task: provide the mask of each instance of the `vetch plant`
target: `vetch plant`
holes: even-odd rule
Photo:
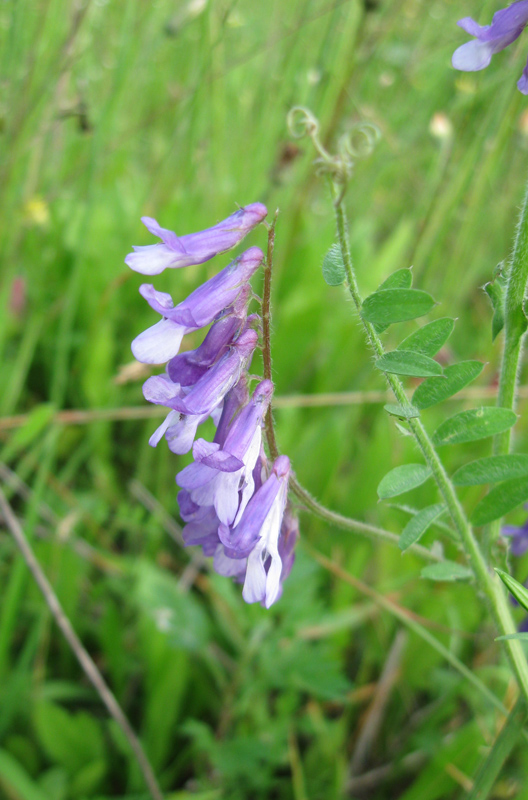
[[[380,133],[374,125],[359,124],[339,138],[334,154],[325,147],[318,120],[308,109],[297,106],[288,115],[288,128],[293,138],[309,137],[315,149],[317,173],[326,179],[336,221],[337,240],[323,259],[322,275],[328,286],[342,286],[351,300],[374,358],[374,367],[384,376],[395,400],[384,407],[402,433],[413,437],[422,462],[398,466],[382,478],[377,491],[381,500],[396,498],[427,481],[435,481],[438,496],[433,504],[411,512],[411,518],[399,536],[326,509],[298,483],[288,457],[279,451],[272,415],[273,389],[271,369],[271,284],[276,218],[268,228],[267,256],[252,246],[176,306],[171,296],[144,284],[139,291],[162,319],[135,338],[131,348],[137,359],[149,364],[166,363],[166,373],[149,378],[144,385],[145,399],[170,409],[166,419],[149,440],[155,447],[164,436],[172,452],[182,455],[192,448],[193,462],[176,475],[185,544],[201,546],[218,573],[243,584],[242,595],[247,603],[259,602],[269,609],[279,598],[293,564],[298,525],[288,493],[295,495],[305,509],[339,527],[398,545],[403,554],[411,550],[430,562],[421,571],[422,578],[438,581],[471,581],[486,603],[520,689],[520,704],[528,703],[528,664],[501,580],[525,597],[514,580],[497,567],[506,540],[499,537],[502,517],[528,499],[528,457],[510,454],[512,429],[516,423],[515,394],[523,339],[527,326],[524,305],[528,276],[528,209],[525,201],[510,262],[485,287],[493,304],[492,338],[503,331],[504,345],[497,404],[465,410],[447,418],[432,432],[428,431],[427,410],[456,395],[478,377],[484,364],[470,360],[444,366],[435,357],[454,331],[455,321],[446,317],[423,323],[388,352],[382,337],[391,326],[427,317],[437,302],[422,288],[414,288],[412,270],[402,267],[387,277],[372,295],[363,299],[351,256],[344,200],[358,158],[371,154]],[[157,274],[165,268],[197,265],[238,244],[246,233],[265,219],[266,208],[255,202],[205,232],[178,237],[149,218],[142,220],[163,243],[136,249],[125,261],[130,267],[145,274]],[[452,57],[455,68],[474,71],[488,65],[492,56],[516,40],[528,23],[528,3],[523,0],[497,13],[487,28],[466,17],[459,24],[476,39],[460,47]],[[493,453],[447,474],[439,449],[487,439],[493,440]],[[458,497],[458,487],[492,485],[469,513]],[[259,313],[248,313],[255,297],[248,282],[261,266],[264,271],[264,290]],[[260,340],[265,374],[252,391],[251,359]],[[211,325],[197,349],[179,354],[183,336]],[[446,533],[442,547],[424,547],[420,540],[433,524]],[[197,428],[211,416],[217,429],[212,442],[197,437]],[[410,397],[404,382],[408,377],[422,380]],[[512,534],[513,552],[524,546],[525,535]],[[493,770],[486,767],[476,785],[490,780]],[[528,94],[527,70],[517,85]]]
[[[131,347],[137,359],[150,364],[167,362],[165,374],[149,378],[144,385],[145,399],[170,408],[167,418],[149,440],[155,447],[164,435],[172,452],[183,454],[192,448],[194,461],[177,475],[184,539],[187,545],[200,545],[219,573],[243,583],[243,598],[248,602],[260,601],[268,607],[276,601],[292,563],[297,526],[286,502],[288,489],[301,500],[305,508],[341,527],[398,544],[402,551],[412,549],[433,563],[423,569],[422,576],[435,580],[474,579],[488,603],[500,634],[507,637],[507,653],[523,694],[528,698],[528,666],[518,641],[506,596],[489,566],[501,516],[528,498],[528,467],[523,456],[508,456],[510,432],[517,418],[513,410],[517,365],[526,324],[522,308],[528,263],[523,242],[527,227],[525,207],[503,295],[490,292],[497,317],[499,310],[505,331],[505,348],[498,407],[486,406],[458,413],[429,434],[422,420],[422,413],[459,392],[481,373],[482,362],[468,361],[443,367],[434,357],[454,331],[454,321],[446,317],[424,324],[388,353],[380,337],[392,325],[426,316],[436,305],[429,293],[412,287],[412,270],[403,268],[390,275],[370,297],[362,299],[351,258],[343,200],[357,158],[371,153],[379,134],[374,126],[361,124],[342,137],[333,156],[321,143],[318,120],[305,108],[294,107],[288,117],[289,130],[296,137],[309,136],[317,151],[317,171],[327,179],[336,217],[337,240],[323,261],[323,275],[329,286],[343,285],[352,299],[375,357],[375,368],[384,374],[396,400],[385,407],[401,429],[414,437],[425,463],[396,467],[379,483],[380,498],[393,498],[432,478],[436,481],[441,501],[417,512],[399,537],[324,508],[297,482],[287,457],[280,454],[273,427],[270,336],[270,301],[275,222],[268,227],[267,258],[258,247],[250,248],[176,306],[170,296],[144,284],[139,290],[162,319],[135,339]],[[194,263],[234,245],[265,216],[265,208],[258,203],[237,212],[235,230],[228,230],[227,221],[205,232],[178,239],[179,264],[169,261],[167,247],[176,253],[174,234],[149,222],[149,229],[163,239],[161,260],[147,249],[145,272],[167,258],[165,266]],[[437,449],[494,437],[495,454],[465,466],[449,478]],[[421,537],[441,517],[450,519],[467,563],[449,560],[420,544]],[[471,522],[456,494],[456,485],[475,485],[497,483],[472,512]],[[265,277],[261,314],[247,312],[253,296],[248,280],[263,264]],[[263,343],[264,379],[249,393],[250,363],[260,335]],[[211,324],[198,349],[178,354],[183,336]],[[197,429],[211,415],[217,427],[212,443],[196,438]],[[402,382],[405,376],[424,379],[410,399]],[[481,545],[473,528],[496,522]],[[191,242],[194,255],[186,253],[185,242]],[[268,456],[261,442],[264,427]],[[500,331],[495,318],[494,335]]]

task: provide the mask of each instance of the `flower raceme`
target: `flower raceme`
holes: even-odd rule
[[[493,55],[504,49],[516,40],[528,24],[528,0],[520,0],[494,14],[491,25],[485,26],[480,26],[470,17],[459,20],[458,25],[475,38],[458,48],[453,55],[452,62],[454,68],[463,71],[476,71],[486,68],[490,63]],[[524,94],[528,94],[528,65],[527,63],[517,84],[519,90]]]
[[[248,603],[260,602],[268,608],[281,596],[284,581],[293,567],[295,544],[299,534],[297,521],[289,509],[287,497],[290,460],[282,455],[270,466],[262,447],[263,420],[274,392],[271,380],[261,380],[250,397],[248,389],[249,369],[261,326],[259,314],[248,315],[248,307],[253,297],[249,281],[264,260],[260,248],[252,246],[176,306],[170,295],[143,283],[139,292],[162,319],[135,338],[131,349],[137,360],[149,364],[166,364],[166,373],[149,377],[142,388],[146,401],[169,408],[168,416],[148,440],[154,448],[164,437],[172,453],[183,454],[192,449],[194,461],[175,476],[181,490],[178,495],[185,544],[201,546],[205,555],[213,558],[213,567],[218,573],[243,584],[243,597]],[[267,215],[262,203],[248,205],[209,230],[178,237],[150,218],[142,218],[148,229],[162,240],[162,244],[137,248],[124,260],[133,270],[154,276],[165,269],[200,264],[234,246]],[[184,335],[211,326],[196,350],[179,352]],[[195,438],[198,427],[211,416],[217,429],[212,442]]]

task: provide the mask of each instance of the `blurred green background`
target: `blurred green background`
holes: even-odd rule
[[[324,184],[315,174],[311,144],[289,137],[285,120],[291,105],[306,104],[319,119],[328,148],[354,121],[371,120],[383,134],[374,155],[358,163],[347,197],[354,260],[364,297],[395,269],[414,265],[414,286],[429,290],[440,303],[430,318],[452,315],[459,321],[441,360],[479,358],[488,363],[477,384],[483,392],[496,385],[501,342],[491,343],[491,312],[482,286],[510,251],[528,158],[528,106],[514,86],[525,62],[526,39],[498,56],[482,74],[454,73],[450,53],[467,38],[455,21],[469,14],[486,23],[502,3],[471,0],[269,0],[153,0],[5,0],[0,5],[0,299],[0,479],[71,621],[138,732],[167,797],[206,800],[332,800],[346,797],[413,800],[462,797],[501,720],[483,686],[510,706],[514,689],[485,612],[470,585],[429,584],[419,578],[420,560],[338,530],[302,512],[298,559],[281,601],[269,611],[242,603],[239,587],[192,564],[193,553],[180,548],[174,475],[188,460],[147,444],[156,419],[134,419],[130,407],[148,413],[140,385],[153,370],[134,367],[129,341],[156,320],[137,290],[142,279],[122,263],[132,245],[154,242],[139,221],[145,213],[181,235],[207,227],[254,200],[280,209],[275,254],[273,358],[277,397],[384,390],[342,290],[325,286],[319,266],[335,235],[332,211]],[[10,800],[93,800],[147,797],[141,775],[123,739],[62,640],[6,529],[0,531],[0,797]],[[383,410],[366,396],[357,403],[305,409],[295,400],[275,412],[278,440],[302,483],[329,507],[399,532],[410,516],[403,509],[377,503],[376,486],[388,469],[418,456]],[[159,276],[154,284],[179,300],[228,261],[225,255],[208,264]],[[521,748],[508,763],[493,796],[527,798],[528,755]],[[490,450],[488,441],[444,452],[449,470]],[[423,414],[431,431],[445,415],[470,405],[461,399]],[[438,500],[428,483],[404,499],[413,509]],[[341,572],[356,576],[393,605],[387,610]],[[385,334],[389,348],[417,326],[411,322]],[[75,424],[55,414],[69,409],[90,412]],[[461,497],[471,510],[481,493],[470,488]],[[525,445],[526,426],[521,416],[515,446]],[[266,244],[263,227],[244,243]],[[424,537],[427,545],[444,536],[437,526]],[[462,661],[476,677],[472,684],[461,672]]]

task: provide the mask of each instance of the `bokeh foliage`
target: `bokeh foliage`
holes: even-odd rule
[[[139,733],[163,787],[173,798],[330,800],[348,796],[410,800],[459,797],[497,730],[498,714],[483,694],[456,670],[457,657],[507,705],[513,689],[484,610],[470,585],[425,583],[416,557],[345,534],[303,514],[298,560],[281,602],[270,611],[244,605],[237,586],[192,566],[192,556],[171,539],[177,514],[174,475],[187,461],[146,443],[155,421],[95,421],[85,425],[57,424],[52,415],[59,410],[140,407],[142,374],[131,369],[130,340],[154,320],[137,291],[140,279],[122,264],[131,245],[152,242],[138,220],[145,213],[181,234],[209,226],[241,204],[258,200],[281,210],[277,230],[274,296],[274,368],[278,396],[383,389],[342,290],[324,285],[320,263],[334,239],[334,223],[325,186],[315,175],[310,144],[292,142],[284,120],[292,104],[307,104],[319,119],[328,147],[351,122],[366,119],[378,125],[383,136],[372,158],[359,163],[347,198],[354,259],[364,297],[393,270],[413,265],[414,283],[440,301],[429,318],[459,317],[444,360],[479,359],[488,363],[477,383],[483,389],[496,385],[500,339],[491,344],[491,307],[482,287],[509,252],[522,193],[528,152],[528,110],[514,83],[524,64],[523,44],[502,54],[485,73],[461,76],[450,68],[450,54],[464,40],[455,20],[471,14],[486,21],[500,4],[467,0],[299,0],[256,4],[250,0],[91,0],[8,0],[0,5],[1,96],[0,101],[0,456],[3,482],[66,611]],[[18,800],[69,800],[145,797],[141,778],[125,744],[63,642],[6,531],[0,539],[0,795]],[[364,403],[306,409],[296,404],[275,411],[278,436],[302,483],[332,508],[400,533],[409,515],[387,503],[377,505],[376,486],[390,468],[417,458],[379,403]],[[317,562],[313,548],[414,614],[451,654],[451,663],[413,631],[397,640],[403,622]],[[362,760],[356,751],[389,654],[402,641],[398,669],[376,734]],[[226,256],[207,265],[164,275],[155,284],[179,299],[226,262]],[[521,798],[528,759],[521,749],[509,763],[495,796]],[[449,470],[489,452],[489,441],[446,452]],[[434,488],[426,483],[405,500],[413,508],[438,501]],[[383,767],[365,782],[348,783],[355,755],[362,774]],[[417,323],[407,323],[386,335],[394,347]],[[423,412],[432,429],[444,418],[446,406]],[[16,414],[30,414],[23,425],[10,429],[1,421]],[[483,492],[471,487],[460,494],[471,509]],[[523,418],[516,428],[518,451],[526,444]],[[259,230],[250,239],[263,247],[266,232]],[[429,545],[440,532],[433,526],[424,539]],[[453,412],[467,406],[458,399],[447,407]]]

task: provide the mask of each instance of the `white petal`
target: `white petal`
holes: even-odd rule
[[[217,473],[216,470],[211,469],[211,478],[201,486],[191,490],[190,495],[193,502],[200,506],[212,506],[213,502],[216,498]]]
[[[261,428],[257,427],[254,436],[247,451],[243,458],[245,466],[243,483],[238,512],[234,521],[234,525],[237,525],[249,501],[253,495],[255,487],[255,483],[253,477],[253,471],[260,453],[262,435]]]
[[[131,346],[132,352],[135,358],[142,363],[159,364],[167,362],[178,353],[183,336],[186,329],[168,319],[163,319],[149,328],[134,339]]]
[[[152,447],[156,447],[168,428],[173,425],[177,422],[180,415],[178,411],[172,410],[167,416],[164,421],[154,432],[149,439],[149,443]]]
[[[275,602],[279,594],[280,588],[280,578],[282,570],[282,562],[278,553],[272,557],[271,562],[266,579],[266,588],[265,605],[267,609]]]
[[[458,48],[454,53],[452,57],[452,64],[454,68],[463,71],[478,71],[487,67],[490,63],[494,51],[492,43],[482,42],[476,39],[465,44]]]
[[[266,590],[266,573],[262,561],[261,554],[262,550],[257,547],[248,556],[246,575],[242,595],[245,602],[249,603],[260,602],[265,598]]]
[[[219,518],[222,523],[228,526],[232,524],[236,516],[239,505],[239,483],[243,473],[243,468],[232,473],[219,472],[216,485],[217,490],[214,503],[215,509]]]
[[[198,425],[203,419],[203,417],[181,415],[181,419],[174,425],[168,428],[166,433],[166,437],[169,448],[173,453],[181,455],[189,452],[192,446]]]
[[[268,514],[265,519],[260,532],[261,536],[261,541],[270,555],[278,554],[278,542],[287,496],[287,484],[284,480]]]
[[[166,268],[178,266],[178,254],[171,250],[164,244],[153,244],[155,245],[139,246],[134,248],[134,252],[127,255],[125,262],[130,268],[139,273],[147,275],[156,275],[162,273]]]

